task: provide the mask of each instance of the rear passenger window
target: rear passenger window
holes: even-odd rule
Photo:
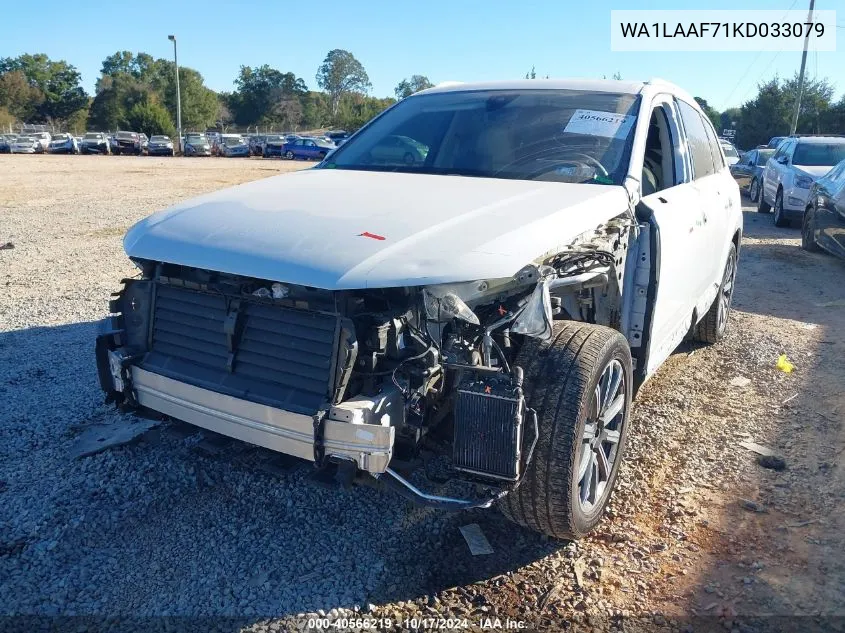
[[[699,115],[700,116],[708,138],[715,170],[718,171],[724,167],[724,160],[723,151],[710,121],[706,117]]]
[[[683,101],[678,101],[680,114],[683,121],[690,150],[691,159],[693,164],[694,178],[698,179],[714,173],[715,169],[709,141],[703,122],[697,110]]]

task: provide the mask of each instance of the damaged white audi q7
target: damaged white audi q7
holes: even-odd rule
[[[712,126],[689,95],[666,82],[530,81],[440,86],[406,98],[382,113],[314,168],[246,184],[190,200],[137,223],[124,238],[125,251],[142,272],[114,296],[97,342],[98,377],[109,398],[128,408],[144,408],[272,450],[313,461],[320,470],[349,480],[372,479],[422,504],[454,509],[496,505],[515,522],[556,537],[580,537],[597,524],[612,492],[626,444],[633,393],[686,336],[712,344],[723,336],[728,321],[741,233],[740,198]],[[436,496],[421,478],[406,473],[434,455],[449,477],[468,482],[466,496]]]

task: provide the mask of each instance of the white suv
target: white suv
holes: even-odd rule
[[[666,82],[528,80],[440,86],[406,97],[374,119],[314,168],[211,193],[138,222],[124,238],[125,251],[142,272],[114,297],[96,345],[99,379],[110,400],[160,413],[245,441],[308,460],[345,482],[371,478],[423,505],[450,509],[498,506],[515,522],[556,537],[581,537],[598,523],[610,497],[624,452],[635,388],[655,371],[685,337],[715,344],[726,332],[742,228],[739,190],[727,168],[714,128],[690,94]],[[400,464],[414,464],[424,442],[448,463],[458,494],[448,497],[425,492],[398,470]],[[400,136],[419,149],[419,160],[380,150]]]
[[[800,220],[808,203],[809,191],[814,181],[828,172],[832,167],[845,158],[845,138],[830,136],[798,136],[788,138],[780,143],[775,154],[768,160],[763,176],[763,185],[758,208],[760,213],[770,213],[774,208],[774,224],[779,227],[787,227],[792,220]]]

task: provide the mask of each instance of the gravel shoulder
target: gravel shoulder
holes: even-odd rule
[[[627,456],[610,514],[593,535],[578,543],[555,542],[509,524],[498,512],[445,513],[412,507],[392,495],[365,488],[327,490],[307,483],[309,467],[276,460],[270,453],[234,442],[218,445],[184,424],[164,423],[134,444],[74,460],[72,446],[87,428],[124,419],[101,400],[93,359],[94,322],[105,315],[107,300],[121,278],[135,273],[122,251],[121,236],[132,223],[154,211],[200,193],[309,165],[284,161],[128,157],[0,156],[0,245],[12,241],[14,249],[0,250],[0,551],[0,615],[240,616],[247,619],[233,629],[278,630],[303,613],[367,613],[400,619],[406,616],[510,617],[542,629],[587,616],[597,629],[625,617],[651,630],[694,614],[730,626],[735,617],[755,618],[762,631],[780,615],[845,616],[845,397],[842,386],[845,375],[845,264],[825,255],[802,252],[798,229],[774,229],[770,217],[747,208],[734,311],[727,338],[717,346],[680,348],[638,394]],[[471,557],[458,527],[478,522],[496,553]],[[748,439],[770,447],[786,461],[783,472],[763,468],[740,442]],[[796,366],[791,374],[775,368],[782,353]],[[737,377],[750,379],[743,387],[730,383]]]

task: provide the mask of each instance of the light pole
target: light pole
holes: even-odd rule
[[[805,77],[805,71],[810,31],[808,30],[804,40],[803,50],[799,74],[798,90],[790,130],[791,135],[796,133],[798,120],[803,92]],[[810,0],[807,22],[813,23],[814,0]]]
[[[176,35],[168,35],[168,39],[173,42],[174,50],[174,59],[176,78],[177,113],[177,126],[178,144],[179,152],[182,153],[182,136],[181,113],[181,101],[179,77],[179,71],[177,54]]]

